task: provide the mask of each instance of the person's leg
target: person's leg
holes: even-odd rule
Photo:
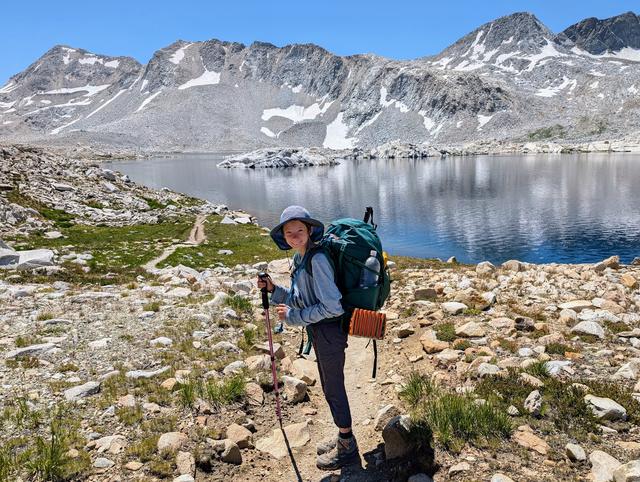
[[[318,468],[326,470],[334,470],[343,466],[359,461],[358,448],[351,429],[352,424],[349,404],[344,383],[345,350],[347,346],[347,336],[341,328],[339,323],[330,323],[314,326],[313,333],[319,370],[324,378],[323,388],[326,399],[331,411],[333,419],[339,430],[338,436],[332,443],[326,442],[324,447],[318,447],[319,456],[317,462]]]
[[[318,367],[324,394],[331,411],[334,422],[341,432],[346,433],[351,432],[351,414],[345,387],[344,378],[345,350],[347,346],[347,334],[342,331],[339,322],[313,325],[314,348],[318,363]]]

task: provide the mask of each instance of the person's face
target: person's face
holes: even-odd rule
[[[298,220],[294,220],[286,223],[283,228],[283,231],[286,242],[294,249],[299,250],[306,247],[309,240],[309,228],[302,222]]]

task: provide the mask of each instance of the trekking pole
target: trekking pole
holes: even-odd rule
[[[268,336],[269,349],[271,362],[272,373],[276,402],[276,413],[281,429],[282,427],[282,422],[279,392],[276,369],[271,327],[269,313],[269,302],[267,288],[266,286],[261,289],[262,303],[266,319],[266,328]],[[269,275],[265,273],[259,273],[258,277],[265,282]]]

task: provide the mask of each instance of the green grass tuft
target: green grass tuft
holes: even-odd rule
[[[436,325],[435,324],[433,328],[436,334],[438,340],[449,342],[451,342],[458,338],[455,332],[455,328],[454,323],[448,322],[446,323],[441,323]]]

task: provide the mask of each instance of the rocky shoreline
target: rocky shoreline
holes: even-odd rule
[[[0,269],[0,377],[1,393],[0,480],[44,476],[35,460],[51,460],[50,453],[38,449],[37,438],[49,443],[56,432],[61,479],[101,481],[132,480],[293,480],[295,476],[277,425],[256,275],[265,268],[282,283],[287,283],[289,263],[273,252],[253,250],[241,263],[226,262],[244,249],[232,239],[207,251],[222,229],[237,230],[239,239],[252,234],[269,242],[249,215],[168,191],[154,191],[135,184],[119,173],[37,149],[9,146],[0,148],[0,235],[8,251],[27,243],[32,249],[59,233],[49,266]],[[346,371],[354,423],[365,467],[345,470],[348,480],[472,481],[635,480],[640,462],[640,264],[622,265],[615,256],[594,265],[529,264],[513,260],[496,267],[487,262],[473,265],[392,257],[392,294],[386,306],[388,325],[386,339],[379,343],[378,379],[370,379],[371,353],[363,340],[351,338]],[[186,230],[196,215],[205,217],[204,230],[208,239],[183,250],[180,264],[168,264],[148,272],[135,270],[131,260],[124,269],[135,273],[125,283],[108,277],[99,284],[60,275],[78,265],[87,276],[100,267],[91,262],[102,255],[90,245],[70,246],[77,227],[120,230],[185,222]],[[283,419],[302,480],[319,480],[325,475],[315,468],[315,443],[333,434],[313,357],[298,357],[299,331],[290,329],[276,336],[278,367],[284,393]],[[474,436],[470,432],[446,434],[446,424],[461,418],[446,408],[434,415],[427,407],[453,399],[465,407],[486,407],[503,429]],[[182,240],[162,232],[157,240],[162,249]],[[202,268],[199,259],[215,255],[223,260]],[[433,437],[418,430],[426,420]],[[151,242],[136,249],[151,250]]]

